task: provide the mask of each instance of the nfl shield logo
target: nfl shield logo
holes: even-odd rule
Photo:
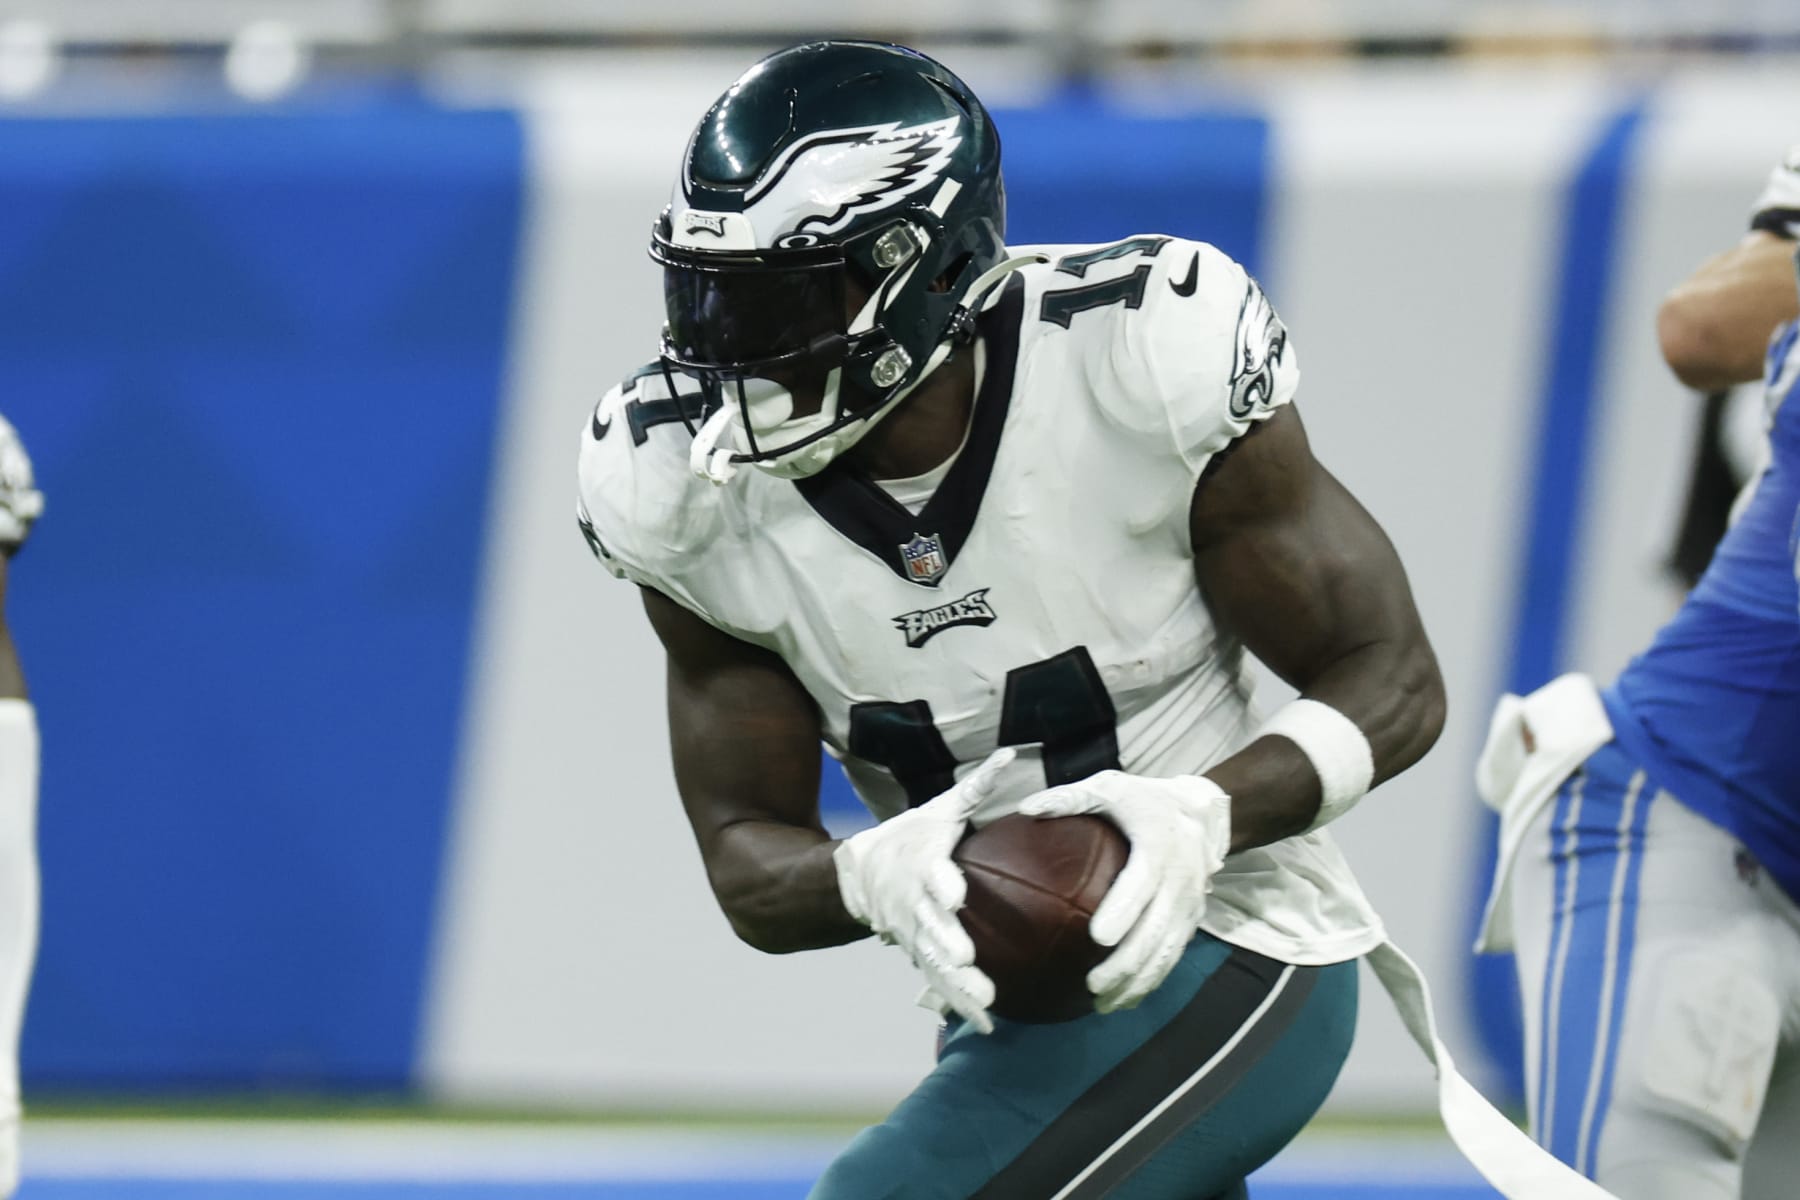
[[[909,581],[933,587],[948,568],[940,541],[937,535],[918,535],[899,547]]]

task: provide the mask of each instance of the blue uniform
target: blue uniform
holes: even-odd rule
[[[1800,324],[1790,323],[1772,341],[1766,375],[1771,410],[1770,463],[1693,593],[1644,654],[1635,659],[1603,696],[1619,744],[1689,808],[1737,838],[1792,898],[1800,899],[1800,589],[1796,582],[1796,517],[1800,507],[1800,400],[1792,400],[1800,373]]]
[[[1800,1144],[1800,1072],[1786,1067],[1800,1050],[1800,587],[1796,583],[1800,468],[1800,324],[1777,330],[1765,369],[1771,454],[1699,585],[1649,646],[1599,697],[1584,679],[1584,704],[1566,679],[1517,704],[1524,716],[1498,720],[1483,760],[1502,774],[1508,738],[1527,748],[1499,807],[1516,831],[1509,905],[1522,994],[1531,1131],[1553,1153],[1626,1200],[1732,1200],[1793,1195],[1791,1172],[1765,1170],[1771,1149]],[[1550,754],[1559,766],[1570,749],[1577,755],[1567,776],[1530,769],[1530,753]]]

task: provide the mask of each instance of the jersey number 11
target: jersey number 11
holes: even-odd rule
[[[1041,744],[1047,787],[1076,781],[1103,770],[1120,768],[1115,709],[1087,647],[1080,645],[1051,658],[1009,671],[1005,680],[998,735],[999,746]],[[929,701],[919,699],[903,702],[881,701],[855,704],[849,714],[849,753],[888,769],[904,789],[910,806],[917,807],[953,786],[956,761],[935,724]]]

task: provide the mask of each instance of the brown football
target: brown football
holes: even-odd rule
[[[1088,971],[1110,952],[1090,939],[1087,922],[1128,857],[1129,843],[1111,822],[1091,815],[1039,819],[1016,814],[1003,817],[966,836],[952,855],[967,877],[967,901],[959,916],[975,943],[977,964],[997,985],[994,1013],[1015,1021],[1042,1023],[1070,1020],[1093,1012],[1093,998],[1084,981]]]

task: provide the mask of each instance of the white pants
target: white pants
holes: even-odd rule
[[[1513,875],[1511,899],[1526,1035],[1527,1094],[1533,1135],[1544,1146],[1624,1200],[1793,1200],[1800,1195],[1800,909],[1734,839],[1663,791],[1613,742],[1591,755],[1531,824]]]

